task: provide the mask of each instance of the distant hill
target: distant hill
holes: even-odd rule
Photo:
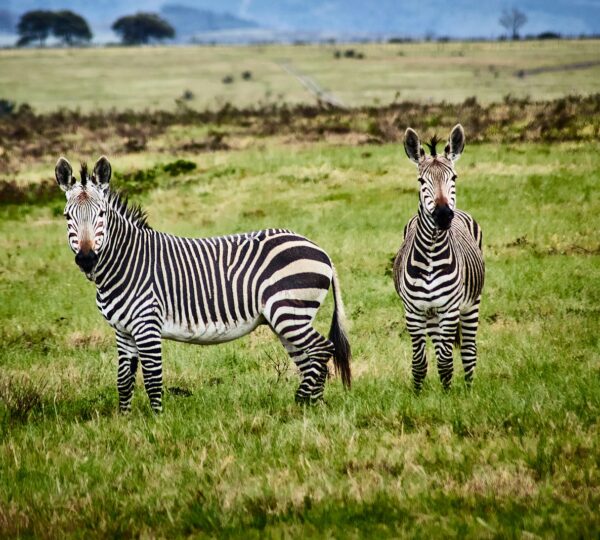
[[[183,5],[175,4],[169,4],[161,7],[160,11],[160,15],[168,21],[176,30],[176,40],[185,42],[188,41],[199,33],[210,32],[215,32],[227,30],[249,29],[258,28],[259,26],[256,22],[232,15],[228,13],[217,13],[213,11],[205,9],[199,9]]]

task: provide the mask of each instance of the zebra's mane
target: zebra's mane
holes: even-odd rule
[[[88,177],[88,170],[86,162],[82,162],[80,166],[80,181],[81,185],[85,187],[87,183]]]
[[[437,154],[436,147],[437,145],[441,140],[434,134],[429,143],[425,143],[425,144],[428,148],[432,157],[435,157]]]
[[[151,229],[150,225],[147,222],[147,215],[140,205],[128,202],[128,198],[118,191],[108,190],[107,199],[109,206],[118,213],[125,219],[138,228],[143,229]]]

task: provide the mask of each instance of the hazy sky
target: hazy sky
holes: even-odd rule
[[[239,17],[255,21],[263,28],[274,30],[304,31],[342,35],[389,36],[393,35],[419,37],[428,34],[435,36],[494,38],[505,32],[497,21],[503,9],[515,5],[527,15],[528,21],[522,30],[522,34],[535,34],[545,31],[553,31],[569,35],[600,33],[600,0],[521,0],[517,3],[504,0],[436,0],[420,2],[401,0],[221,0],[134,0],[124,2],[109,0],[0,0],[0,9],[7,9],[17,14],[33,8],[58,9],[71,9],[84,15],[93,29],[109,31],[110,25],[118,16],[138,11],[159,11],[163,4],[177,4],[219,12],[228,12]]]

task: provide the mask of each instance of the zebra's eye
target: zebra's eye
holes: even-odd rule
[[[100,210],[99,212],[99,216],[100,218],[104,217],[105,213],[105,211],[104,210]]]
[[[418,180],[419,184],[422,185],[426,182],[425,181],[422,177],[419,177]]]
[[[64,217],[68,220],[72,219],[71,218],[71,217],[69,213],[65,211],[64,213]]]

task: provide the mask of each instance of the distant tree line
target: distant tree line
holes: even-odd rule
[[[83,17],[69,10],[54,11],[42,10],[33,10],[23,14],[18,22],[17,29],[19,36],[16,46],[26,46],[32,44],[43,46],[50,35],[56,38],[62,43],[69,46],[90,42],[93,35],[87,22]],[[121,17],[114,22],[111,27],[124,45],[135,45],[175,38],[175,30],[169,22],[154,13],[139,12],[135,14]],[[519,32],[527,22],[527,15],[517,8],[504,9],[498,21],[507,33],[499,37],[500,41],[509,38],[514,40],[521,39]],[[525,35],[524,39],[561,39],[561,34],[549,31],[534,35]],[[11,28],[13,23],[9,11],[0,10],[0,28]],[[403,43],[417,41],[409,37],[391,37],[387,42],[394,43]],[[434,38],[433,34],[425,35],[425,41],[435,40],[439,42],[453,41],[450,37],[442,36]],[[347,52],[335,51],[335,58],[352,57]],[[358,53],[354,58],[361,58],[361,53]]]
[[[40,10],[35,10],[24,13],[21,17],[17,26],[19,37],[16,46],[25,46],[35,43],[42,47],[49,37],[53,36],[65,45],[70,46],[89,42],[93,36],[89,26],[85,19],[79,15],[69,10],[56,11]],[[134,15],[125,16],[116,20],[111,27],[116,34],[120,36],[122,43],[127,45],[146,44],[153,40],[169,39],[175,37],[175,30],[169,23],[156,14],[150,13],[138,13]]]
[[[52,35],[68,46],[83,42],[89,42],[93,36],[87,23],[80,15],[68,10],[56,11],[56,12],[44,10],[36,10],[27,12],[21,17],[17,27],[17,31],[20,37],[17,42],[17,46],[26,46],[37,41],[41,47],[50,35]]]

